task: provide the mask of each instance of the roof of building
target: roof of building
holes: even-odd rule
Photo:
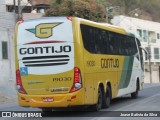
[[[112,22],[114,25],[128,29],[140,29],[154,31],[159,31],[160,29],[160,23],[147,20],[145,20],[137,18],[130,17],[121,15],[117,16],[115,16],[112,20]]]
[[[49,5],[54,1],[52,0],[32,0],[30,3],[33,5],[41,5],[39,4]]]
[[[21,2],[21,6],[31,6],[31,4],[27,1],[29,0],[22,0]],[[14,0],[5,0],[5,4],[8,5],[14,5],[14,1],[13,3]],[[18,5],[18,0],[15,0],[16,4],[17,7]]]

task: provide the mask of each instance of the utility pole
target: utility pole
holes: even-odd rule
[[[111,19],[112,14],[111,16],[111,14],[113,10],[113,9],[120,8],[120,6],[110,6],[109,1],[107,3],[107,0],[106,1],[106,22],[109,23]]]
[[[17,1],[13,0],[14,9],[14,13],[16,13],[16,2]]]
[[[109,16],[109,10],[108,12],[109,5],[108,0],[106,0],[106,22],[109,23],[109,18],[108,20]]]
[[[21,0],[18,0],[18,20],[21,20],[22,18],[22,17],[21,4]]]
[[[149,51],[148,49],[149,55],[149,65],[150,77],[150,83],[152,83],[152,70],[151,57],[151,48],[149,40],[149,37],[148,39],[148,47]]]

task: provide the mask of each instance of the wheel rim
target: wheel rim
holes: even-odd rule
[[[110,103],[110,97],[107,97],[106,100],[106,104],[109,105]]]
[[[97,108],[98,110],[101,109],[102,105],[102,94],[100,88],[98,91],[98,101]]]
[[[139,87],[137,82],[136,87],[136,96],[138,96],[138,91]]]
[[[106,102],[106,103],[109,107],[110,103],[110,99],[111,101],[110,97],[110,93],[108,89],[107,89]]]

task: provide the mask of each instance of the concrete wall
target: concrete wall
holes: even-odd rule
[[[5,0],[0,0],[0,13],[5,12]]]
[[[14,38],[13,40],[14,34],[14,30],[17,18],[17,15],[14,14],[6,11],[6,4],[10,4],[6,2],[14,2],[11,0],[6,0],[8,1],[2,0],[0,0],[0,93],[2,93],[10,95],[15,95],[16,91],[16,87],[15,70],[14,47]],[[8,47],[8,59],[3,59],[2,56],[2,41],[7,41]],[[28,13],[30,14],[24,14],[24,19],[38,18],[43,16],[43,14],[32,14]]]
[[[23,20],[34,19],[35,18],[39,18],[43,17],[44,14],[40,13],[35,13],[37,14],[33,13],[23,13]]]
[[[155,64],[152,63],[151,65],[152,71],[151,75],[152,73],[152,82],[155,83],[160,83],[160,66],[159,68],[160,64],[158,63],[153,63]],[[150,80],[150,76],[149,63],[145,63],[145,83],[150,83],[151,81]]]
[[[152,71],[152,83],[160,83],[159,78],[159,72],[157,71]],[[150,79],[150,72],[146,71],[145,74],[145,83],[150,83],[151,82]]]
[[[1,35],[0,40],[0,92],[9,94],[15,91],[15,75],[14,58],[14,41],[13,39],[14,29],[16,21],[16,15],[14,13],[10,13],[6,12],[5,0],[0,0],[0,37]],[[8,59],[2,59],[2,41],[7,41],[8,47]]]

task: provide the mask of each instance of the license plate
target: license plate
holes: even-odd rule
[[[53,102],[54,99],[50,97],[45,97],[47,98],[43,98],[43,102]]]

